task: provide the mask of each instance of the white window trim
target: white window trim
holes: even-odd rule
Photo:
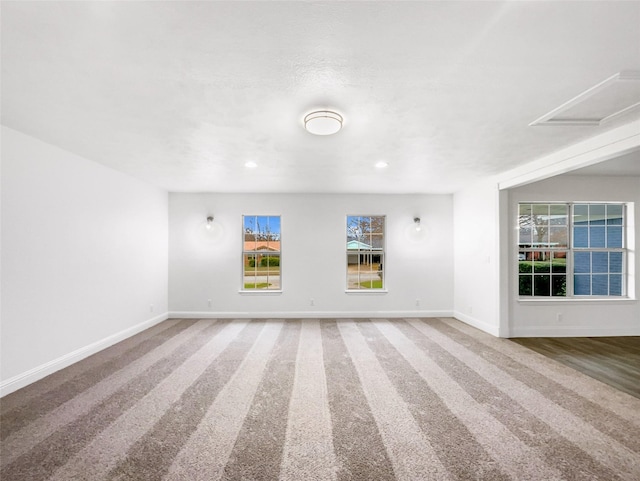
[[[280,237],[280,249],[277,253],[280,259],[280,272],[279,276],[280,280],[280,288],[276,289],[272,289],[244,288],[244,281],[244,260],[246,255],[256,254],[257,251],[247,251],[244,249],[245,241],[244,221],[245,217],[280,217],[280,236],[282,235],[282,216],[279,214],[242,214],[241,230],[242,230],[241,237],[242,241],[241,262],[241,287],[238,292],[243,295],[275,295],[282,294],[283,290],[282,273],[282,238]]]
[[[387,239],[387,219],[385,214],[370,214],[366,215],[362,214],[348,214],[345,218],[345,227],[348,227],[348,221],[349,217],[382,217],[384,220],[383,241],[383,245],[380,250],[372,251],[371,252],[376,252],[382,255],[383,262],[382,277],[382,288],[349,288],[348,260],[350,253],[349,249],[345,249],[346,273],[345,281],[346,281],[345,293],[350,294],[375,294],[384,294],[388,293],[386,277],[387,251],[386,247]],[[361,251],[351,251],[351,255],[362,252],[369,252],[371,251]]]
[[[635,297],[630,294],[628,282],[629,272],[629,218],[628,202],[618,201],[544,201],[540,200],[534,201],[521,200],[515,203],[515,256],[511,257],[516,259],[514,269],[515,280],[514,285],[516,300],[520,303],[525,304],[530,303],[534,304],[551,303],[574,303],[595,302],[604,303],[609,302],[613,303],[636,302]],[[518,218],[520,214],[519,207],[522,204],[564,204],[568,206],[567,243],[567,248],[546,248],[537,250],[566,252],[566,296],[522,296],[519,292],[519,281],[520,277],[518,255],[521,250],[528,250],[535,251],[535,249],[519,249],[519,225]],[[622,205],[623,209],[623,239],[623,248],[573,248],[573,220],[574,208],[575,204],[611,204]],[[593,252],[595,251],[614,252],[618,251],[623,252],[622,279],[622,296],[574,295],[574,281],[573,252]]]

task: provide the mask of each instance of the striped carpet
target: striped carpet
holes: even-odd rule
[[[169,320],[2,399],[1,406],[1,480],[292,480],[640,480],[640,401],[507,340],[494,338],[451,318],[434,319],[298,320]]]

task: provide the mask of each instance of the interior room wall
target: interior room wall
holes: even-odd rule
[[[495,181],[489,179],[475,183],[454,195],[454,313],[455,317],[496,336],[505,335],[500,331],[499,314],[498,276],[499,259],[498,251],[499,241],[499,192]]]
[[[640,269],[640,258],[637,254],[640,224],[640,177],[606,177],[574,176],[565,174],[509,190],[509,247],[504,251],[509,263],[509,328],[511,337],[528,336],[591,336],[640,335],[640,286],[637,280]],[[525,201],[551,201],[566,202],[595,201],[626,202],[631,204],[628,214],[628,266],[631,270],[628,289],[629,299],[596,300],[538,299],[519,300],[518,296],[517,263],[517,204]]]
[[[2,294],[1,317],[1,386],[3,395],[114,343],[167,317],[168,249],[167,193],[123,174],[13,130],[2,127],[2,175],[1,282]]]
[[[171,315],[184,317],[275,316],[327,317],[334,316],[394,316],[451,315],[453,304],[453,237],[452,195],[427,195],[211,194],[170,193],[169,199],[169,303]],[[282,223],[282,293],[240,293],[241,281],[242,214],[247,215],[280,215]],[[346,215],[386,215],[386,293],[374,292],[346,293]],[[425,238],[417,239],[411,233],[414,216],[421,217]],[[204,225],[207,215],[215,216],[215,234],[207,236]]]

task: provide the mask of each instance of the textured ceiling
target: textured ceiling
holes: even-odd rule
[[[531,127],[527,124],[621,70],[640,70],[640,2],[222,2],[2,2],[2,124],[172,191],[260,192],[451,193],[480,177],[499,173],[639,117],[637,110],[599,127],[569,126]],[[343,130],[332,137],[316,137],[303,130],[302,119],[311,109],[333,107],[346,117]],[[390,165],[379,171],[373,165],[383,159]],[[251,171],[243,166],[250,159],[259,165]]]

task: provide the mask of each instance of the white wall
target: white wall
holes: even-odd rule
[[[640,235],[640,177],[593,177],[562,175],[553,178],[509,190],[509,247],[504,250],[505,262],[509,262],[509,320],[511,336],[559,336],[640,335],[640,286],[636,278],[640,272],[640,258],[636,251]],[[537,300],[518,300],[517,289],[517,203],[527,201],[614,201],[634,203],[628,219],[629,225],[629,266],[636,273],[630,280],[629,287],[631,300],[569,300],[563,299]]]
[[[499,193],[496,181],[488,179],[478,182],[454,195],[454,317],[494,335],[505,335],[500,330],[498,278],[499,280]]]
[[[451,315],[453,304],[453,258],[452,195],[333,195],[297,194],[265,195],[215,194],[188,194],[170,193],[169,200],[169,304],[173,316],[304,316],[309,317],[344,316]],[[241,218],[243,214],[282,215],[282,294],[241,294]],[[387,215],[386,257],[385,262],[387,293],[345,293],[346,279],[346,241],[345,224],[347,214]],[[425,241],[412,241],[407,235],[414,216],[421,216],[426,233]],[[204,227],[205,217],[214,214],[219,234],[214,240],[206,236]],[[315,306],[309,305],[313,297]]]
[[[10,129],[2,127],[2,234],[1,385],[3,395],[166,318],[168,273],[167,221],[168,193],[120,173]]]

